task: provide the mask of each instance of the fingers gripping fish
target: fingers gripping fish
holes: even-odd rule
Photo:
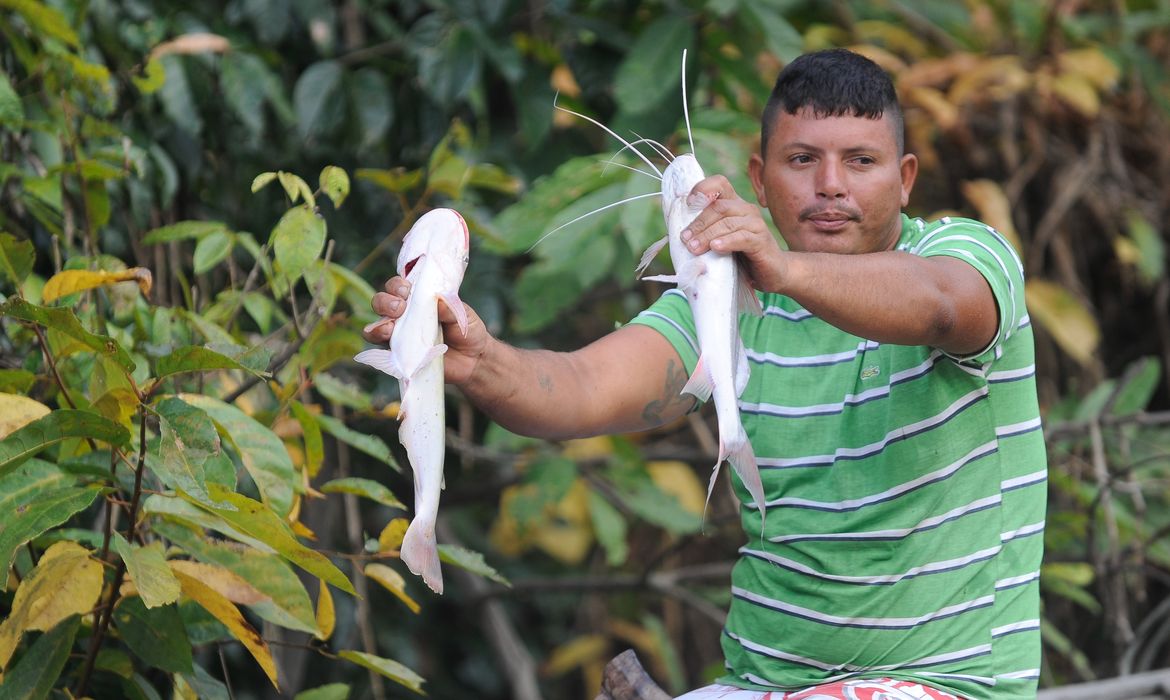
[[[406,532],[401,549],[401,560],[434,591],[441,594],[443,587],[435,530],[440,491],[443,486],[443,470],[445,451],[445,420],[443,355],[446,351],[438,318],[438,301],[442,300],[454,313],[461,332],[467,334],[466,312],[458,295],[469,255],[469,236],[465,221],[452,209],[435,209],[420,217],[404,238],[397,262],[397,272],[412,284],[405,310],[393,329],[389,348],[362,351],[354,359],[396,377],[400,385],[399,438],[406,451],[414,476],[415,516]]]
[[[710,202],[704,195],[691,195],[693,186],[705,177],[694,155],[683,154],[676,157],[663,172],[661,199],[668,234],[645,251],[638,268],[639,275],[667,244],[676,274],[651,276],[645,279],[677,284],[688,300],[696,326],[700,355],[696,368],[682,390],[704,401],[713,396],[719,429],[719,454],[709,484],[707,497],[709,501],[720,466],[724,460],[729,461],[764,516],[766,501],[754,453],[740,419],[737,400],[746,386],[750,373],[745,349],[738,330],[739,312],[762,314],[760,303],[732,255],[709,251],[697,256],[691,253],[681,239],[681,233]]]

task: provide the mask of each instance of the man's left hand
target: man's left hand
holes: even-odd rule
[[[779,291],[784,275],[784,253],[761,215],[759,207],[739,197],[726,177],[714,174],[697,183],[692,190],[692,197],[704,197],[711,202],[682,233],[682,239],[692,254],[700,255],[710,250],[720,253],[735,253],[739,255],[753,287],[762,291]]]

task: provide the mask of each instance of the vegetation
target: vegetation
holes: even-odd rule
[[[440,535],[452,583],[438,599],[396,561],[411,490],[395,437],[396,383],[353,363],[374,288],[392,273],[396,245],[416,217],[433,206],[457,207],[473,230],[473,253],[462,293],[497,334],[520,346],[575,347],[626,321],[658,293],[631,276],[640,252],[662,229],[656,201],[644,198],[571,224],[532,249],[539,237],[594,208],[652,190],[653,181],[606,162],[619,146],[600,129],[555,104],[685,152],[678,58],[689,48],[687,88],[698,160],[748,193],[743,167],[757,140],[758,116],[778,67],[804,50],[845,45],[868,54],[893,74],[907,109],[908,146],[923,162],[910,214],[959,213],[983,219],[1013,238],[1026,264],[1052,475],[1043,583],[1046,686],[1168,665],[1170,474],[1170,275],[1167,271],[1170,157],[1170,2],[1159,0],[934,3],[926,0],[735,0],[560,3],[440,0],[239,0],[176,6],[155,0],[0,0],[0,572],[0,697],[251,697],[279,690],[314,698],[415,696],[593,697],[604,662],[632,645],[662,686],[677,692],[717,675],[728,568],[742,539],[730,490],[720,488],[701,528],[702,485],[713,455],[705,413],[646,434],[553,444],[507,434],[453,395]]]

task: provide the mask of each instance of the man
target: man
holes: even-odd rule
[[[1039,665],[1038,582],[1046,492],[1046,465],[1035,391],[1031,330],[1024,305],[1022,271],[1014,250],[991,228],[970,220],[923,221],[902,215],[917,173],[917,158],[903,152],[902,116],[891,81],[873,62],[849,51],[833,50],[803,56],[782,70],[762,118],[762,151],[747,163],[758,204],[768,209],[788,249],[777,244],[755,205],[740,199],[723,176],[705,178],[694,190],[718,197],[683,234],[696,255],[708,249],[739,255],[766,309],[763,318],[741,317],[740,327],[753,372],[739,403],[757,457],[767,497],[767,531],[755,503],[741,510],[747,541],[732,575],[733,600],[722,639],[727,671],[719,683],[686,696],[756,698],[918,697],[1021,698],[1034,696]],[[685,299],[673,289],[625,327],[571,353],[519,350],[490,337],[474,313],[467,337],[454,332],[446,308],[447,378],[497,421],[515,432],[555,439],[646,429],[691,411],[693,399],[678,395],[697,359],[693,321]],[[370,342],[386,342],[408,289],[397,277],[372,302],[385,318],[366,330]],[[742,484],[732,479],[742,503],[752,503]]]

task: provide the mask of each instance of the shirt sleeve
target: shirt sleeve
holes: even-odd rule
[[[667,339],[675,349],[685,365],[688,375],[694,371],[699,355],[696,330],[689,304],[681,291],[676,288],[667,291],[649,307],[629,322],[632,324],[645,325],[657,331]]]
[[[945,256],[960,259],[974,267],[989,284],[998,308],[998,331],[987,347],[974,354],[962,356],[948,355],[956,361],[986,366],[1002,355],[1003,345],[1028,319],[1024,298],[1023,268],[1018,255],[1010,243],[992,227],[972,220],[952,220],[925,236],[913,251],[922,257]]]

